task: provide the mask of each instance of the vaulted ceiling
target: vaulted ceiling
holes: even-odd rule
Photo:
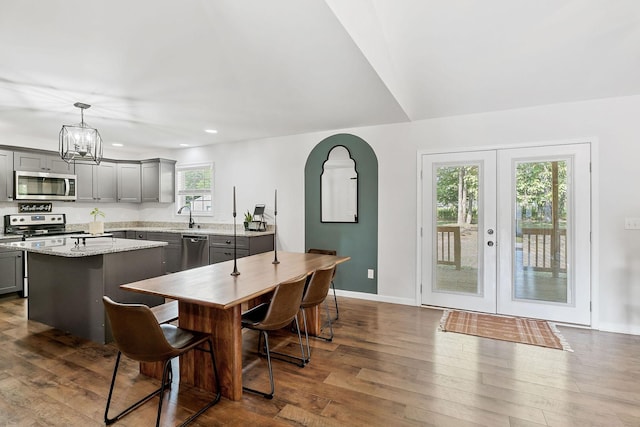
[[[80,122],[79,110],[72,106],[77,101],[93,105],[85,114],[85,121],[99,129],[106,144],[121,143],[129,150],[144,152],[158,148],[179,148],[179,144],[200,145],[399,122],[599,98],[640,94],[640,1],[634,0],[221,0],[0,0],[0,144],[15,145],[14,141],[49,141],[54,148],[61,125]],[[204,129],[217,129],[217,134],[204,133]]]

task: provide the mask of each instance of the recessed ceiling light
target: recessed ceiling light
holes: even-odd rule
[[[217,134],[218,132],[217,130],[213,129],[205,129],[205,132],[208,133],[213,134]]]
[[[112,143],[111,145],[115,147],[123,147],[123,144],[121,143]]]
[[[180,145],[180,146],[184,147],[188,147],[189,145],[190,144],[182,143],[178,145]]]

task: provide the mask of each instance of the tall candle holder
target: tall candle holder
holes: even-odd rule
[[[233,188],[233,219],[234,241],[234,269],[232,273],[231,274],[232,276],[236,276],[240,275],[240,273],[237,268],[237,242],[236,219],[236,200],[235,185]]]
[[[277,257],[277,189],[275,190],[274,207],[274,260],[271,264],[279,264],[280,262]]]

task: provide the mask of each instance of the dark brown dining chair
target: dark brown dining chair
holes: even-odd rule
[[[276,288],[270,302],[261,304],[248,310],[242,314],[242,327],[259,331],[258,352],[262,355],[261,338],[264,337],[264,348],[267,359],[270,384],[270,392],[265,392],[246,387],[242,388],[247,391],[260,394],[269,399],[273,398],[275,390],[270,349],[269,345],[268,332],[280,329],[295,322],[302,355],[305,356],[297,316],[301,303],[307,276],[304,274],[294,279],[280,283]]]
[[[172,373],[171,368],[171,360],[191,350],[199,350],[209,353],[215,377],[217,392],[213,400],[209,401],[204,407],[181,424],[183,426],[188,424],[220,400],[221,391],[211,339],[209,334],[188,330],[168,324],[159,325],[149,306],[141,304],[123,304],[115,302],[107,296],[103,296],[103,302],[111,327],[112,335],[118,350],[117,356],[105,411],[104,420],[107,425],[112,424],[139,407],[157,395],[159,395],[156,426],[159,426],[165,389],[171,386]],[[108,414],[120,361],[122,354],[138,362],[163,362],[163,374],[160,388],[156,390],[113,417],[109,419]]]
[[[311,248],[306,252],[310,253],[319,254],[330,255],[337,256],[337,250]],[[332,320],[338,320],[339,316],[339,311],[336,293],[334,281],[335,273],[335,269],[331,281],[331,287],[333,292],[333,296],[336,312],[336,317]]]
[[[332,341],[334,335],[332,325],[328,304],[326,300],[335,270],[335,263],[327,267],[315,270],[306,289],[300,306],[303,316],[303,321],[307,350],[305,359],[305,363],[310,362],[310,349],[308,329],[305,309],[314,308],[324,302],[326,310],[330,332],[329,337],[315,336],[328,341]]]

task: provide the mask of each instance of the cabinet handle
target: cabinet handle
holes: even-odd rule
[[[232,241],[228,240],[224,243],[229,244],[231,244],[231,242]]]

